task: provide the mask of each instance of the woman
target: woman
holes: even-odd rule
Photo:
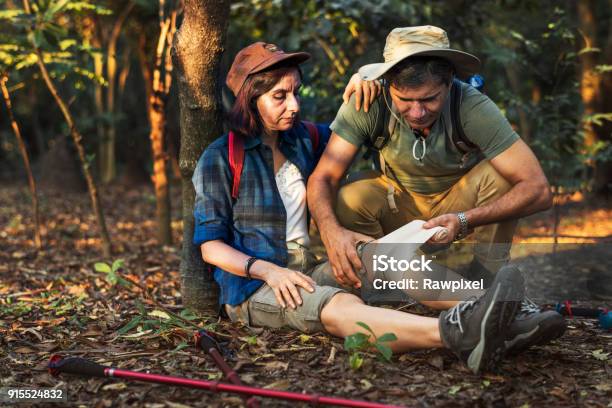
[[[476,372],[496,361],[503,351],[504,332],[513,318],[523,295],[520,276],[510,267],[499,272],[490,290],[477,300],[468,302],[428,302],[431,307],[446,308],[456,304],[452,309],[442,312],[439,319],[421,316],[365,305],[361,299],[336,284],[328,262],[317,265],[309,250],[308,219],[305,185],[331,134],[326,126],[317,126],[318,144],[300,119],[299,91],[302,77],[299,65],[310,57],[306,52],[286,53],[274,45],[257,42],[238,52],[225,82],[237,98],[230,115],[231,138],[225,134],[210,145],[200,159],[193,178],[196,194],[194,243],[201,247],[203,260],[215,266],[214,276],[221,289],[220,303],[232,320],[255,326],[288,327],[309,333],[323,330],[340,338],[363,330],[356,322],[365,322],[377,336],[390,331],[398,337],[388,345],[396,352],[419,348],[449,347]],[[235,140],[239,141],[243,158],[236,171]],[[240,174],[239,189],[234,184],[237,170]]]

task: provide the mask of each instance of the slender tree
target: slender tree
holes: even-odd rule
[[[96,83],[96,103],[99,113],[105,114],[109,119],[108,124],[100,127],[102,135],[99,144],[99,154],[100,176],[103,183],[110,183],[116,176],[116,160],[115,155],[116,133],[116,124],[114,119],[116,102],[117,73],[118,69],[117,58],[117,45],[125,21],[135,4],[129,1],[118,16],[111,29],[107,44],[107,48],[106,71],[108,84],[106,90],[106,100],[105,105],[102,99],[102,86]],[[96,71],[102,71],[102,62],[100,57],[96,64]]]
[[[153,174],[152,178],[155,190],[156,202],[156,213],[158,240],[160,244],[167,245],[172,244],[171,221],[171,212],[168,175],[166,169],[168,156],[165,148],[166,132],[166,114],[165,109],[167,97],[170,90],[172,75],[172,62],[170,56],[170,50],[176,29],[177,8],[172,3],[170,13],[166,12],[165,0],[159,0],[159,18],[160,30],[155,53],[155,58],[152,77],[150,74],[146,76],[152,81],[150,89],[147,93],[149,102],[147,108],[150,126],[150,134],[153,162]],[[147,69],[146,63],[142,69]]]
[[[580,67],[580,92],[584,108],[585,123],[584,128],[584,144],[587,151],[596,154],[606,142],[610,144],[610,125],[604,122],[612,122],[612,112],[606,111],[612,106],[610,102],[611,98],[609,94],[605,92],[610,85],[610,81],[599,71],[600,67],[610,67],[611,57],[608,52],[612,49],[612,29],[607,39],[600,39],[598,35],[599,27],[596,8],[597,1],[591,0],[583,0],[576,3],[577,11],[579,32],[582,38],[583,48],[579,51]],[[604,159],[599,161],[595,159],[588,163],[594,168],[593,183],[594,192],[599,193],[606,191],[612,181],[610,159]]]
[[[192,244],[194,225],[193,211],[194,203],[194,190],[191,182],[191,178],[199,157],[207,144],[222,133],[222,123],[220,97],[219,64],[225,41],[230,9],[230,0],[184,0],[184,19],[176,35],[173,49],[178,82],[181,132],[180,166],[182,175],[183,217],[183,249],[181,267],[183,305],[196,310],[210,310],[217,302],[217,288],[210,273],[204,265],[198,248]]]
[[[107,258],[111,256],[112,249],[111,244],[98,194],[97,186],[90,171],[84,148],[82,142],[83,138],[76,125],[73,116],[70,111],[67,104],[60,95],[53,81],[45,64],[42,52],[34,41],[32,45],[37,64],[46,85],[60,109],[68,126],[72,138],[78,154],[86,181],[92,205],[98,225],[102,246],[103,256]],[[23,0],[24,9],[26,13],[31,15],[32,11],[29,0]]]
[[[0,86],[11,124],[11,126],[18,142],[19,150],[23,160],[25,169],[27,174],[29,187],[32,199],[32,207],[34,219],[34,238],[35,246],[40,249],[42,246],[42,242],[40,230],[40,218],[36,184],[32,172],[28,153],[18,124],[14,116],[12,106],[9,90],[7,86],[8,79],[8,75],[3,72],[0,76]]]

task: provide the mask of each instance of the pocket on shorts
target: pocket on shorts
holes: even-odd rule
[[[261,289],[256,292],[249,300],[249,311],[250,325],[257,326],[262,326],[276,328],[284,326],[284,311],[277,302],[273,290],[268,285],[264,285]]]

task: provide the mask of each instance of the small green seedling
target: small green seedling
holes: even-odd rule
[[[358,325],[370,333],[371,334],[366,334],[360,332],[347,336],[344,343],[344,348],[349,354],[349,365],[353,370],[357,370],[362,366],[364,361],[363,352],[374,349],[378,354],[378,358],[383,361],[390,362],[392,355],[392,350],[386,343],[397,340],[396,334],[391,333],[385,333],[378,338],[374,333],[370,327],[365,322],[357,322]]]
[[[118,271],[124,266],[124,262],[121,258],[113,262],[112,265],[102,262],[96,263],[93,268],[98,272],[106,274],[106,280],[112,287],[118,284],[125,287],[129,287],[130,283],[119,275]]]

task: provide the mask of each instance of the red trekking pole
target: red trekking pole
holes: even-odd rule
[[[76,357],[69,357],[63,358],[54,354],[48,365],[51,375],[57,375],[64,373],[96,377],[109,377],[180,386],[208,390],[214,392],[226,392],[280,399],[304,402],[319,405],[332,405],[361,408],[381,408],[400,407],[377,403],[339,398],[305,394],[268,389],[209,381],[131,371],[101,365],[85,359]]]
[[[210,355],[214,362],[221,370],[226,378],[232,383],[236,385],[243,385],[238,375],[225,361],[220,353],[221,347],[217,341],[205,330],[200,330],[195,333],[195,337],[196,347],[200,348]],[[259,408],[259,403],[255,397],[247,398],[245,396],[245,401],[248,408]]]

